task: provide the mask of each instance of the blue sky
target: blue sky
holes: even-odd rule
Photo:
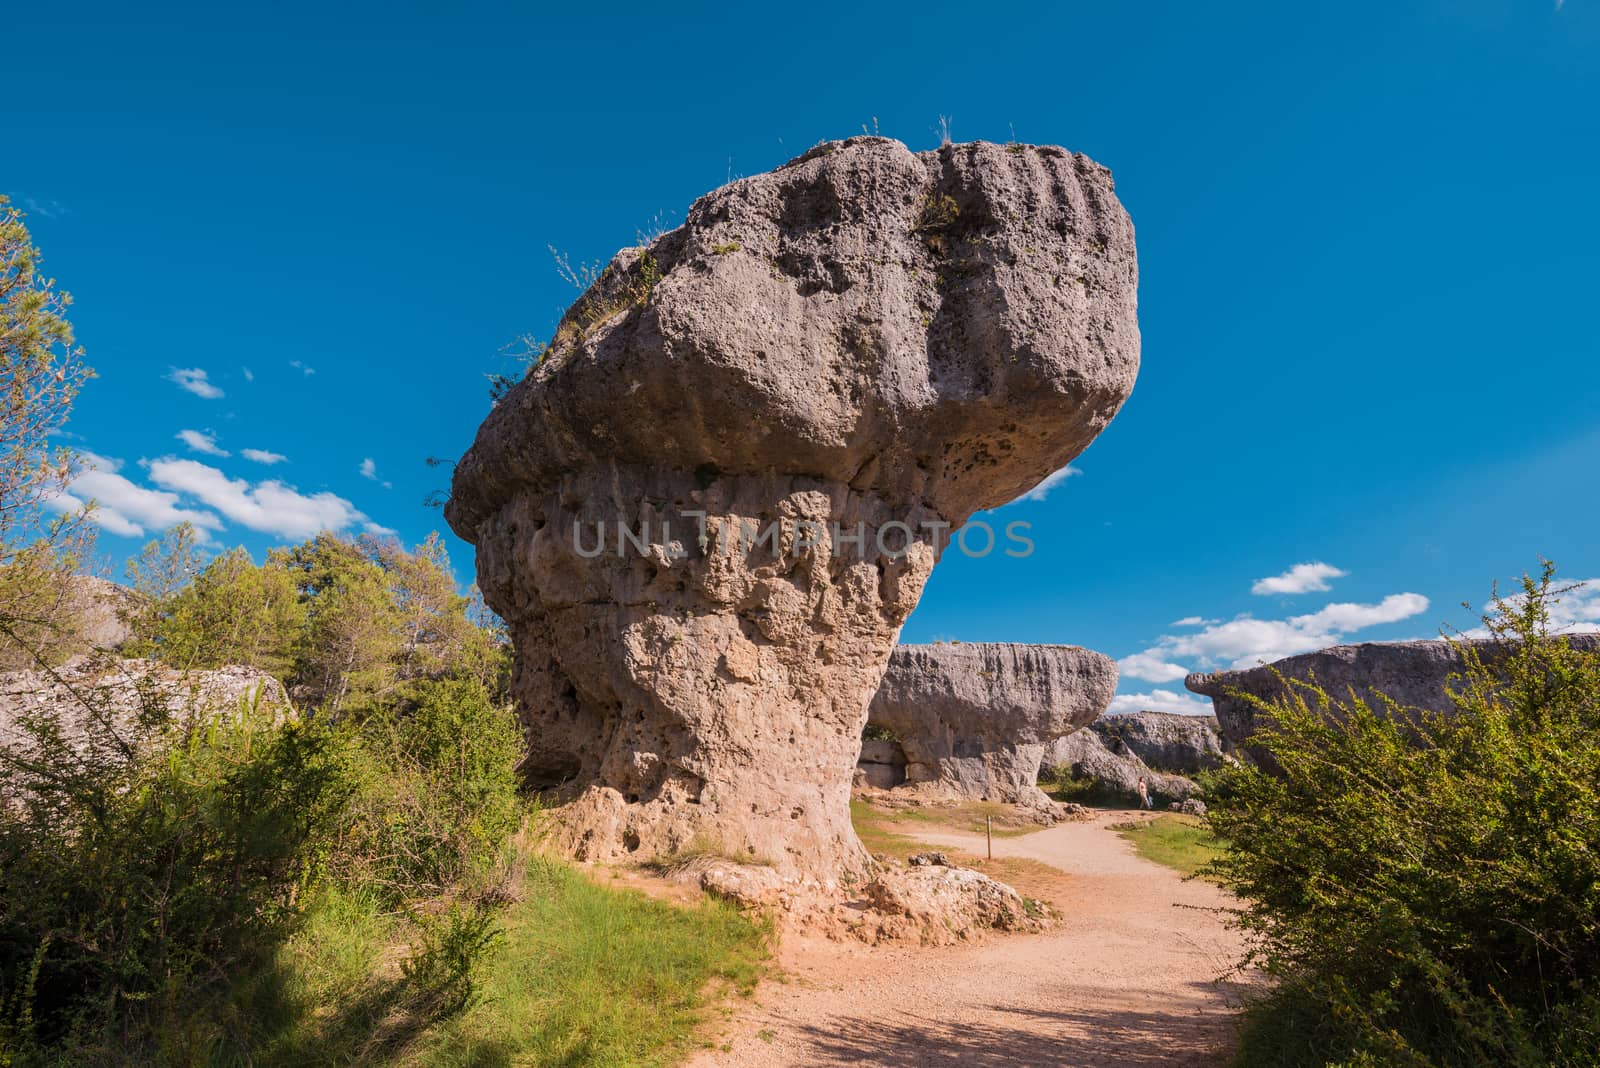
[[[83,493],[118,503],[100,543],[112,569],[164,524],[198,517],[217,545],[269,546],[324,525],[392,530],[412,542],[444,523],[422,500],[447,480],[423,458],[460,454],[488,406],[484,374],[505,368],[498,352],[520,334],[548,335],[573,293],[546,248],[597,261],[659,224],[674,225],[697,194],[872,124],[918,149],[935,147],[938,116],[951,116],[954,138],[1060,143],[1111,166],[1139,236],[1143,365],[1134,398],[1066,480],[1002,513],[1032,523],[1036,552],[1026,560],[945,558],[903,639],[1069,641],[1125,658],[1122,706],[1184,707],[1178,673],[1347,640],[1426,636],[1545,554],[1574,579],[1599,574],[1600,309],[1600,4],[1596,0],[1329,4],[1067,4],[733,5],[288,4],[220,12],[221,5],[33,5],[6,15],[13,120],[0,144],[0,188],[26,207],[50,271],[75,293],[77,330],[100,376],[84,393],[70,429],[105,464]],[[458,572],[470,578],[470,548],[452,541]],[[1570,606],[1573,617],[1600,616],[1595,597]]]

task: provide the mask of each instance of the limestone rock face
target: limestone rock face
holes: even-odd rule
[[[697,200],[681,228],[617,257],[563,319],[542,363],[498,402],[455,471],[447,520],[477,551],[479,587],[508,625],[518,658],[514,683],[529,734],[528,779],[566,792],[554,840],[578,858],[649,857],[709,839],[728,855],[762,857],[786,878],[831,881],[868,861],[848,822],[848,794],[866,710],[901,625],[916,603],[951,526],[1022,493],[1081,452],[1131,392],[1138,361],[1134,235],[1103,167],[1059,149],[968,143],[917,155],[893,140],[859,138],[820,146],[775,171],[736,181]]]
[[[1050,804],[1037,784],[1041,761],[1049,744],[1090,722],[1108,706],[1116,690],[1118,674],[1114,660],[1100,654],[1073,646],[998,643],[903,645],[894,650],[883,682],[869,709],[868,722],[894,732],[905,755],[905,785],[926,792],[1036,806]]]
[[[1279,660],[1270,665],[1237,671],[1190,674],[1184,685],[1193,692],[1212,698],[1222,732],[1235,745],[1242,746],[1257,728],[1257,710],[1233,690],[1272,702],[1284,694],[1284,686],[1275,671],[1292,680],[1312,681],[1340,701],[1352,694],[1382,710],[1377,694],[1384,694],[1404,708],[1440,712],[1452,708],[1447,689],[1450,677],[1463,671],[1463,657],[1456,645],[1444,640],[1343,645]],[[1506,648],[1493,640],[1467,641],[1488,664]],[[1568,637],[1573,646],[1600,652],[1600,635],[1582,634]],[[1257,748],[1251,754],[1262,757]]]

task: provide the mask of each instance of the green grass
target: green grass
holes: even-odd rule
[[[902,860],[910,854],[927,850],[927,845],[893,829],[885,814],[864,801],[852,799],[850,803],[852,820],[855,831],[869,853],[890,855]]]
[[[270,1068],[315,1064],[378,1064],[456,1068],[502,1066],[647,1066],[674,1063],[693,1042],[696,1031],[726,992],[749,993],[764,971],[771,942],[771,926],[756,924],[725,903],[706,899],[694,907],[667,904],[633,890],[602,886],[567,865],[533,857],[516,901],[499,914],[506,936],[480,972],[480,998],[462,1014],[438,1023],[403,980],[400,965],[418,932],[405,918],[384,915],[369,901],[335,892],[322,893],[308,908],[305,924],[268,964],[234,987],[217,1013],[163,1024],[164,1060],[174,1063],[238,1063]]]
[[[1164,814],[1146,822],[1123,824],[1115,828],[1120,836],[1132,843],[1138,855],[1153,862],[1176,870],[1186,875],[1194,875],[1221,852],[1222,847],[1203,822],[1193,817]]]
[[[1040,825],[1018,814],[1014,806],[996,802],[972,801],[951,805],[910,806],[903,808],[879,809],[864,801],[852,800],[852,818],[858,822],[864,820],[886,829],[912,824],[979,834],[985,833],[987,819],[993,819],[992,833],[995,838],[1015,837],[1041,830]],[[927,845],[917,845],[918,849],[927,849]]]
[[[755,924],[725,903],[708,900],[693,908],[674,907],[634,891],[600,886],[565,865],[537,859],[530,864],[523,899],[506,914],[507,941],[484,977],[482,1001],[463,1016],[442,1026],[420,1052],[416,1062],[433,1066],[493,1066],[523,1064],[558,1066],[640,1066],[670,1063],[688,1046],[718,994],[729,989],[749,994],[764,970],[771,930]]]

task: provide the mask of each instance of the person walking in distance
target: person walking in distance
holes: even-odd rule
[[[1146,809],[1153,809],[1153,804],[1150,795],[1146,779],[1141,777],[1138,781],[1137,790],[1141,808]]]

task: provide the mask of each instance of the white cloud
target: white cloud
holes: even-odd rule
[[[299,360],[290,360],[290,366],[301,371],[306,376],[311,376],[316,373],[315,369],[308,366]]]
[[[1019,500],[1044,501],[1052,490],[1069,479],[1083,474],[1082,469],[1069,465],[1051,473],[1029,491],[1021,496]]]
[[[1218,621],[1198,616],[1189,616],[1175,621],[1170,625],[1174,627],[1189,627],[1209,625]]]
[[[1136,678],[1158,683],[1175,681],[1184,678],[1189,672],[1185,667],[1165,660],[1149,651],[1130,655],[1118,661],[1119,673],[1124,677]]]
[[[150,479],[159,485],[192,496],[235,522],[252,529],[296,540],[310,537],[325,530],[341,531],[368,518],[350,502],[327,491],[307,496],[280,481],[270,480],[254,485],[243,479],[231,479],[217,469],[192,460],[165,457],[150,463]]]
[[[162,530],[186,521],[197,527],[201,541],[210,540],[206,531],[221,530],[224,523],[213,513],[180,507],[178,494],[139,486],[118,473],[120,461],[80,452],[85,467],[73,480],[68,491],[46,502],[53,509],[62,513],[70,513],[82,508],[90,499],[97,503],[92,517],[103,528],[116,535],[135,537],[144,535],[147,530]]]
[[[366,533],[375,537],[386,538],[398,537],[398,531],[394,529],[383,526],[374,522],[368,522],[364,524],[363,528]]]
[[[1389,595],[1377,604],[1336,603],[1327,605],[1315,613],[1292,618],[1291,622],[1310,630],[1327,630],[1338,634],[1411,618],[1426,611],[1430,603],[1427,597],[1413,593]]]
[[[243,367],[242,370],[243,375],[247,382],[254,382],[254,375],[249,367]]]
[[[1290,595],[1330,590],[1329,580],[1345,577],[1348,572],[1320,561],[1296,564],[1283,574],[1256,580],[1252,586],[1252,594],[1267,595],[1279,594]]]
[[[1411,618],[1426,612],[1431,604],[1426,597],[1413,593],[1392,594],[1376,604],[1333,603],[1315,612],[1280,620],[1265,620],[1243,615],[1227,622],[1213,624],[1193,633],[1165,636],[1155,646],[1135,656],[1158,662],[1165,660],[1193,659],[1208,667],[1224,664],[1234,668],[1243,668],[1339,644],[1350,632]]]
[[[359,473],[364,477],[370,480],[377,480],[377,474],[375,461],[371,458],[365,458],[359,466]]]
[[[1575,587],[1560,595],[1560,599],[1548,605],[1550,631],[1557,633],[1583,633],[1600,631],[1600,577],[1570,582],[1558,578],[1556,588]],[[1481,638],[1490,637],[1491,633],[1486,626],[1478,626],[1462,632],[1464,637]],[[1523,602],[1525,594],[1518,593],[1503,596],[1509,607],[1517,607]],[[1492,606],[1486,606],[1486,614],[1492,610]]]
[[[186,444],[191,450],[220,457],[226,457],[231,454],[217,446],[215,437],[199,431],[188,429],[183,429],[175,436]]]
[[[173,368],[167,377],[181,388],[205,399],[216,399],[224,396],[224,391],[210,382],[206,371],[198,368],[186,369]]]
[[[1108,709],[1109,714],[1144,711],[1166,712],[1187,715],[1212,715],[1214,711],[1212,702],[1189,694],[1166,690],[1156,690],[1149,693],[1120,694],[1113,698]]]
[[[241,449],[241,455],[246,459],[262,464],[271,465],[287,461],[287,457],[282,454],[270,451],[251,448]]]

